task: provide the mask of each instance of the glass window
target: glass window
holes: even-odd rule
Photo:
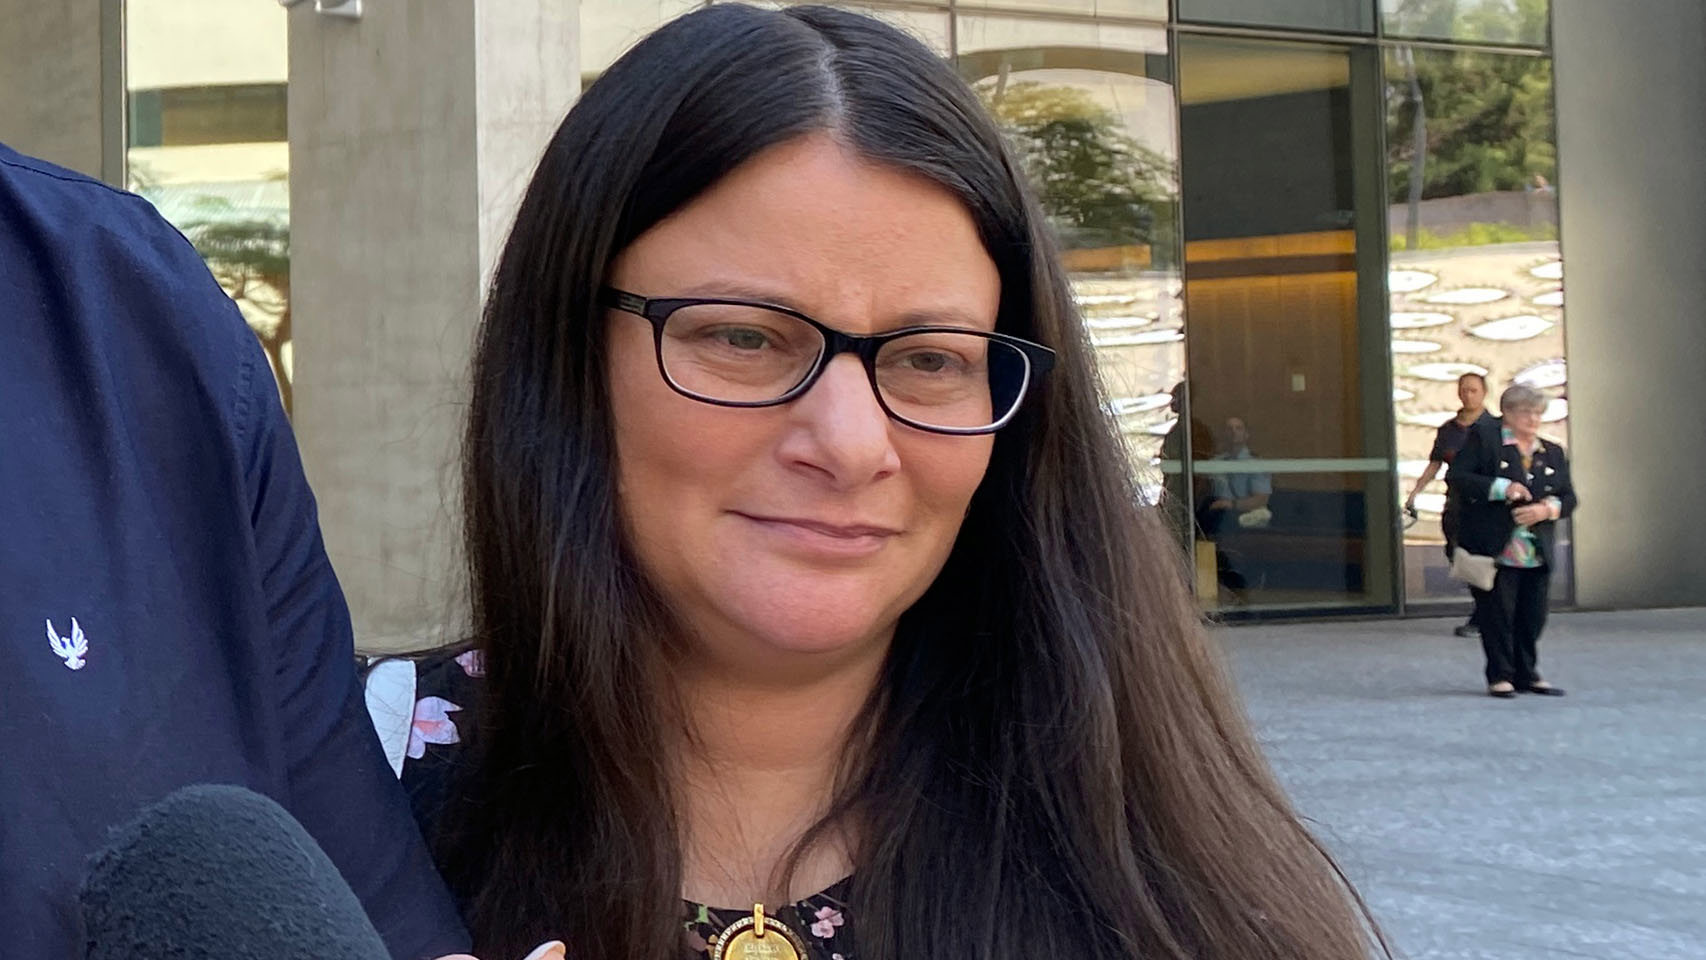
[[[232,296],[267,352],[288,409],[291,398],[291,356],[288,157],[286,126],[287,26],[285,10],[274,4],[211,4],[197,0],[130,0],[125,5],[125,50],[129,141],[127,151],[128,187],[148,199],[190,239],[228,294]]]
[[[1540,46],[1547,45],[1549,36],[1550,0],[1380,0],[1385,32],[1393,36],[1487,43]]]
[[[1180,40],[1181,143],[1188,363],[1188,423],[1175,429],[1191,438],[1186,474],[1193,507],[1200,599],[1230,615],[1242,610],[1347,607],[1387,608],[1395,603],[1388,383],[1380,237],[1377,67],[1373,50],[1188,36]]]
[[[837,7],[865,14],[885,21],[901,29],[923,42],[942,57],[949,57],[950,51],[949,23],[950,14],[945,11],[883,8],[854,3],[835,3]]]
[[[957,0],[956,9],[973,10],[981,8],[992,10],[1020,10],[1051,13],[1069,13],[1081,15],[1139,17],[1165,20],[1168,13],[1168,0]]]
[[[1443,547],[1448,526],[1443,469],[1417,491],[1416,486],[1428,469],[1437,428],[1458,413],[1457,379],[1466,372],[1485,375],[1491,394],[1487,406],[1496,412],[1498,393],[1515,381],[1537,386],[1551,397],[1542,434],[1568,444],[1568,399],[1564,344],[1563,273],[1559,244],[1551,61],[1540,56],[1397,48],[1388,53],[1386,102],[1391,245],[1390,308],[1399,483],[1406,497],[1415,490],[1414,513],[1403,538],[1407,597],[1412,602],[1466,599],[1463,588],[1449,580]]]
[[[1161,27],[972,16],[959,17],[957,66],[1005,129],[1064,248],[1063,259],[1090,332],[1110,408],[1125,437],[1138,477],[1152,501],[1163,500],[1165,444],[1177,418],[1171,397],[1185,373],[1178,244],[1176,114],[1166,30]],[[1186,514],[1177,495],[1166,499],[1180,523]]]
[[[703,4],[697,0],[583,0],[580,4],[580,68],[583,87],[599,76],[631,46],[666,22]]]
[[[1180,20],[1254,27],[1278,27],[1362,34],[1373,33],[1375,24],[1373,0],[1177,0]]]
[[[937,11],[916,9],[912,7],[889,7],[878,3],[833,3],[829,5],[880,19],[903,30],[923,42],[940,56],[946,57],[950,54],[949,15],[946,10]],[[771,8],[780,8],[798,3],[821,2],[821,0],[735,0],[742,3]],[[943,0],[940,6],[947,7],[947,2]]]

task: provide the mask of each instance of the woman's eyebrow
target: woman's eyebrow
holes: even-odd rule
[[[995,326],[995,318],[982,318],[970,311],[950,306],[910,311],[900,316],[898,326],[953,326],[985,331],[993,330]]]
[[[830,325],[828,320],[800,306],[797,301],[774,288],[743,280],[715,279],[688,285],[687,292],[647,293],[651,296],[723,298],[754,301],[794,310]],[[916,326],[952,326],[987,331],[995,329],[995,317],[983,318],[973,311],[947,305],[909,310],[892,319],[886,318],[879,326],[880,331]]]
[[[799,310],[797,303],[777,290],[748,281],[717,279],[688,285],[687,292],[672,291],[651,295],[658,296],[694,298],[723,298],[754,301]]]

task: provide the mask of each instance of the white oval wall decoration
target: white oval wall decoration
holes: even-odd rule
[[[1511,295],[1505,290],[1492,287],[1465,287],[1441,292],[1425,297],[1423,301],[1430,304],[1451,305],[1480,305],[1499,301],[1507,298]]]
[[[1416,329],[1447,325],[1455,321],[1450,314],[1435,312],[1395,312],[1390,315],[1390,328],[1395,329]]]
[[[1473,373],[1485,376],[1488,371],[1485,367],[1473,363],[1448,361],[1423,363],[1408,366],[1405,370],[1405,374],[1412,377],[1437,382],[1454,382],[1466,374]]]
[[[1468,326],[1466,332],[1479,339],[1499,341],[1518,341],[1530,339],[1542,335],[1555,326],[1554,322],[1538,315],[1530,314],[1522,314],[1485,321]]]
[[[1389,272],[1389,290],[1394,293],[1412,293],[1430,286],[1438,281],[1438,276],[1424,271],[1404,269],[1394,269]]]

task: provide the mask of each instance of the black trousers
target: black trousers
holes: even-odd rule
[[[1550,578],[1549,567],[1524,569],[1500,566],[1492,591],[1471,590],[1476,602],[1476,614],[1486,661],[1485,674],[1488,684],[1506,681],[1521,689],[1541,679],[1536,667],[1536,645],[1547,619]]]

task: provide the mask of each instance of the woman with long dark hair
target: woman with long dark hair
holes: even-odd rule
[[[923,45],[874,20],[830,8],[715,6],[678,19],[644,40],[584,92],[545,151],[496,272],[477,345],[463,479],[479,688],[437,819],[442,865],[485,956],[518,956],[550,936],[586,960],[808,955],[826,960],[1067,957],[1361,960],[1376,946],[1356,898],[1272,779],[1202,627],[1168,531],[1138,500],[1117,435],[1101,409],[1090,349],[1043,217],[975,94]]]

